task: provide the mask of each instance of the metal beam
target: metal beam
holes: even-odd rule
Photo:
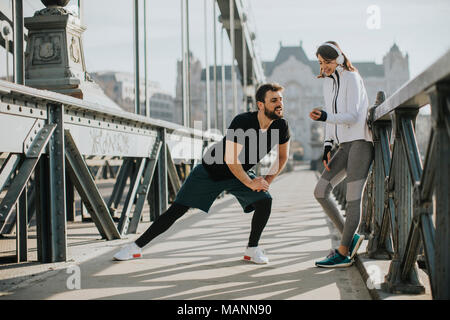
[[[437,174],[434,180],[435,190],[434,194],[436,201],[435,216],[436,220],[435,247],[435,292],[433,292],[433,298],[446,300],[450,299],[450,250],[450,182],[450,146],[449,126],[450,110],[450,87],[449,83],[443,83],[433,86],[429,91],[431,103],[431,110],[433,125],[434,135],[436,135],[435,156],[434,166]]]
[[[387,259],[391,258],[392,249],[388,234],[390,221],[388,203],[389,193],[385,192],[385,181],[389,174],[389,170],[391,166],[389,143],[389,137],[388,133],[390,126],[390,122],[386,121],[377,121],[373,126],[374,148],[374,162],[372,166],[373,181],[372,200],[373,212],[371,232],[369,237],[368,250],[369,257],[377,259]]]
[[[236,43],[239,43],[239,41],[236,41],[236,36],[234,18],[235,11],[234,4],[235,0],[229,0],[229,14],[231,23],[230,24],[230,30],[229,32],[232,52],[231,75],[232,80],[233,100],[233,117],[237,115],[238,112],[237,107],[237,93],[236,72],[235,65],[237,48],[236,47]]]
[[[221,16],[221,21],[228,34],[230,41],[232,36],[236,39],[235,47],[236,59],[241,75],[244,75],[244,58],[247,62],[247,84],[251,84],[255,86],[265,81],[265,77],[262,65],[261,59],[258,54],[254,43],[255,33],[251,32],[247,23],[247,15],[241,1],[231,0],[219,0],[217,1]],[[244,50],[241,44],[245,42],[245,58],[243,54]],[[231,31],[232,27],[234,30],[234,36]],[[231,11],[231,6],[233,6],[235,10]],[[241,77],[242,83],[243,84],[244,77]],[[232,13],[234,17],[230,17]],[[230,23],[233,19],[234,23]],[[242,39],[243,36],[245,40]]]
[[[17,212],[18,218],[16,224],[16,242],[17,262],[22,262],[27,261],[28,255],[28,249],[27,245],[28,233],[27,231],[28,227],[28,217],[27,190],[26,186],[21,195],[17,204]]]
[[[51,262],[67,261],[66,218],[65,166],[63,121],[64,109],[64,105],[49,104],[49,123],[57,126],[48,144],[49,186],[49,196],[50,212],[47,213],[50,215],[50,225],[52,249],[51,252]],[[30,151],[33,152],[33,146],[31,146]]]
[[[20,156],[17,154],[11,154],[13,153],[9,154],[0,171],[0,192],[2,191],[4,187],[8,184],[10,180],[12,175],[19,164],[20,160]]]
[[[112,210],[115,210],[118,206],[122,197],[128,179],[131,175],[133,162],[132,159],[126,158],[123,161],[122,166],[120,167],[118,175],[111,195],[108,201],[107,205],[112,215]]]
[[[193,114],[192,110],[191,95],[191,65],[190,58],[191,54],[190,49],[190,33],[189,10],[189,4],[188,0],[185,0],[185,12],[186,46],[186,50],[185,54],[186,60],[186,85],[185,89],[186,93],[186,97],[188,117],[188,127],[193,127],[193,120],[192,116]]]
[[[162,147],[159,156],[157,166],[158,177],[159,209],[160,210],[159,215],[163,213],[167,209],[168,205],[168,185],[167,154],[167,147],[166,149],[167,137],[166,130],[161,128],[159,137],[160,136]]]
[[[208,17],[207,4],[208,0],[204,0],[204,39],[205,61],[206,83],[206,129],[208,132],[211,128],[211,113],[210,80],[210,69],[208,57],[208,32],[207,15]]]
[[[147,162],[142,183],[140,184],[137,196],[135,208],[131,219],[128,228],[128,234],[136,233],[137,229],[142,213],[143,207],[147,198],[155,171],[157,162],[161,148],[162,143],[159,140],[155,145],[154,151],[151,157]]]
[[[33,172],[33,171],[36,166],[43,151],[50,139],[56,126],[57,125],[49,124],[44,127],[40,132],[39,141],[42,136],[42,142],[33,150],[37,152],[32,158],[25,158],[19,168],[19,171],[12,181],[5,196],[0,204],[0,216],[4,218],[4,222],[0,229],[0,234],[4,234],[5,230],[10,230],[10,228],[15,222],[16,217],[12,210],[17,202]]]
[[[393,196],[395,200],[395,214],[391,221],[393,223],[392,230],[397,236],[394,242],[394,255],[390,265],[389,272],[386,277],[386,281],[383,285],[385,290],[389,292],[399,292],[413,294],[421,294],[425,292],[425,288],[420,282],[418,276],[416,267],[407,266],[406,257],[411,257],[414,253],[408,245],[417,244],[417,229],[413,229],[413,233],[410,232],[413,222],[412,193],[413,184],[408,164],[408,159],[406,161],[408,145],[403,143],[402,135],[404,135],[402,123],[405,117],[409,118],[411,114],[403,112],[401,109],[396,109],[395,116],[395,139],[392,160],[393,166],[390,171],[390,180],[393,176],[393,181],[394,187]],[[402,275],[402,269],[403,265],[409,267],[408,273]]]
[[[173,161],[169,148],[166,145],[167,157],[167,164],[168,176],[173,188],[175,193],[178,193],[181,187],[181,182],[178,176],[178,175],[175,164]]]
[[[49,117],[48,119],[49,125],[54,126],[54,132],[48,144],[48,154],[40,157],[39,164],[35,170],[37,194],[36,216],[37,226],[38,250],[38,259],[42,262],[57,262],[66,261],[67,257],[66,232],[66,216],[65,183],[64,148],[63,125],[63,111],[64,109],[62,105],[48,104],[48,110]],[[35,155],[33,144],[27,154]],[[39,139],[35,139],[36,144],[40,144]]]
[[[132,207],[135,202],[137,193],[141,180],[147,160],[145,157],[140,159],[136,159],[136,165],[130,185],[130,187],[127,195],[119,222],[118,226],[118,230],[121,235],[125,235],[127,232],[129,221],[130,223],[129,217]]]
[[[144,38],[144,81],[145,89],[144,87],[145,97],[145,115],[146,117],[150,117],[150,101],[148,86],[148,51],[149,53],[148,44],[149,42],[147,38],[147,32],[149,28],[147,10],[147,0],[143,0],[143,8],[144,30],[143,34]]]
[[[156,137],[159,129],[164,128],[169,134],[181,132],[186,135],[201,139],[218,141],[223,137],[216,134],[204,132],[193,128],[189,128],[170,122],[146,117],[123,111],[115,110],[96,104],[53,92],[28,87],[0,80],[0,112],[9,114],[20,115],[21,120],[25,117],[36,119],[47,119],[46,103],[64,104],[65,108],[64,122],[66,127],[70,129],[76,139],[76,130],[83,132],[84,137],[92,130],[96,131],[94,137],[103,133],[109,140],[120,139],[130,139],[133,148],[117,148],[110,156],[146,157],[151,153],[152,142],[148,144],[148,149],[143,149],[146,154],[136,155],[137,151],[133,153],[127,153],[127,150],[134,150],[135,144],[147,143],[148,137]],[[93,150],[87,150],[86,155],[91,154]],[[5,101],[16,101],[16,103],[5,103]],[[135,141],[141,137],[146,136],[140,141]],[[89,141],[94,139],[88,135]],[[126,147],[126,143],[119,145]],[[10,105],[10,110],[6,109]]]
[[[224,136],[226,132],[226,121],[227,113],[226,94],[225,71],[224,50],[224,29],[222,26],[221,31],[221,85],[222,107],[222,132]]]
[[[82,156],[79,152],[69,131],[65,129],[65,153],[68,165],[67,168],[71,179],[90,214],[94,222],[102,237],[108,240],[116,239],[120,239],[121,236],[113,221],[108,208],[102,197]]]
[[[217,24],[216,5],[216,1],[213,1],[213,28],[214,58],[213,76],[214,84],[214,94],[215,124],[215,128],[218,129],[219,127],[219,112],[218,91],[217,66]]]

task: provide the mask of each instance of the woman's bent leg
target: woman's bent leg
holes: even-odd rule
[[[339,148],[338,152],[333,157],[329,163],[330,172],[325,169],[324,170],[321,177],[317,183],[314,191],[314,195],[316,199],[322,207],[325,212],[329,217],[340,232],[342,233],[344,229],[344,220],[340,212],[335,203],[330,196],[332,189],[344,179],[346,175],[347,153],[343,148]]]
[[[359,140],[357,141],[353,141],[349,151],[349,155],[347,169],[347,179],[346,202],[346,220],[342,235],[341,246],[350,247],[354,234],[360,222],[361,210],[361,203],[362,193],[365,185],[369,170],[373,157],[373,146],[371,142]]]

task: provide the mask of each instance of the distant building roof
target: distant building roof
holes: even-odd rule
[[[280,48],[276,57],[273,62],[268,62],[270,61],[263,62],[263,67],[267,76],[271,75],[275,67],[283,63],[288,60],[290,56],[294,56],[297,60],[310,67],[315,74],[319,72],[319,66],[316,60],[309,60],[304,51],[302,45],[298,46],[282,46],[280,43]],[[358,70],[362,77],[384,77],[384,66],[377,64],[373,62],[351,62]]]
[[[396,43],[394,43],[392,47],[390,49],[391,52],[397,51],[395,52],[400,52],[400,50]]]
[[[271,75],[275,67],[283,63],[288,60],[290,56],[293,56],[299,61],[306,65],[309,65],[313,70],[318,69],[317,62],[315,61],[310,61],[306,55],[304,51],[302,46],[282,46],[280,43],[280,48],[276,57],[273,62],[266,62],[263,64],[265,71],[266,75]]]

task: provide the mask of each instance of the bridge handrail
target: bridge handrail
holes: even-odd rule
[[[12,83],[4,80],[0,80],[0,93],[6,94],[11,97],[16,96],[16,97],[25,98],[34,102],[40,102],[45,101],[46,103],[63,104],[70,107],[93,112],[98,114],[102,114],[112,116],[144,125],[149,125],[156,128],[164,128],[173,131],[181,130],[186,133],[190,134],[194,137],[201,137],[214,140],[218,140],[221,136],[217,134],[183,126],[178,124],[162,120],[151,118],[121,110],[114,109],[107,106],[87,101],[51,91],[38,89],[23,85]]]

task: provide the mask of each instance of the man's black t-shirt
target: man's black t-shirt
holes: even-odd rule
[[[224,160],[226,139],[243,145],[243,148],[238,158],[243,167],[244,171],[248,171],[266,155],[278,144],[285,144],[290,138],[290,131],[288,126],[288,122],[284,119],[278,119],[273,121],[267,130],[261,130],[257,116],[258,111],[248,112],[237,115],[232,121],[223,140],[216,143],[208,149],[202,159],[202,163],[212,179],[216,181],[234,178],[235,177]]]

